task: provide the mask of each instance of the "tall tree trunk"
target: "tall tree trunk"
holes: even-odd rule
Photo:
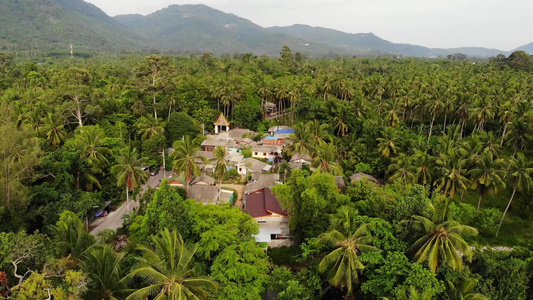
[[[504,126],[504,127],[501,140],[500,145],[501,146],[503,146],[505,135],[507,130],[508,122],[506,122]]]
[[[129,194],[129,190],[127,186],[126,187],[127,203],[127,208],[129,214],[130,211]]]
[[[153,95],[153,101],[154,117],[156,119],[158,119],[156,104],[156,92],[154,92]]]
[[[431,122],[430,127],[428,138],[428,143],[431,137],[432,133],[432,131],[433,127],[436,116],[436,112],[434,115],[433,113],[433,117]]]
[[[483,193],[480,193],[480,197],[479,198],[477,207],[476,212],[476,217],[478,216],[479,212],[482,199],[483,195]]]
[[[502,224],[506,215],[507,212],[512,202],[516,192],[517,188],[515,187],[512,194],[510,198],[507,206],[504,212],[501,220],[498,227],[495,237],[497,238]]]
[[[171,121],[170,120],[170,117],[172,108],[172,104],[169,104],[169,108],[167,122]]]
[[[445,114],[444,124],[443,131],[444,129],[444,134],[446,134],[446,130],[447,120],[447,114]]]

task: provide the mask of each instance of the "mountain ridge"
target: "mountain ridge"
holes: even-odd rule
[[[283,45],[288,45],[293,51],[312,56],[356,55],[363,56],[426,57],[444,57],[457,53],[462,53],[472,57],[484,58],[513,52],[479,47],[466,47],[443,49],[403,43],[394,43],[381,38],[371,32],[365,33],[348,33],[323,27],[298,24],[283,27],[277,26],[265,28],[237,15],[220,11],[203,4],[171,5],[148,15],[130,14],[111,17],[96,6],[81,0],[0,0],[0,25],[3,29],[0,33],[0,51],[35,50],[51,51],[61,49],[66,52],[69,43],[74,43],[75,50],[112,52],[129,51],[152,52],[156,50],[168,53],[198,53],[210,52],[217,55],[252,52],[257,55],[278,56]],[[533,53],[533,42],[515,49]]]

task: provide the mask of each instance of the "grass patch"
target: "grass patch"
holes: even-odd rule
[[[520,201],[517,196],[514,201],[506,216],[501,228],[498,238],[494,236],[481,235],[473,239],[476,242],[483,246],[485,245],[496,246],[518,246],[533,247],[533,230],[531,221],[526,220],[520,217],[518,209],[520,206],[518,202]],[[482,200],[481,205],[481,209],[493,208],[497,208],[503,213],[507,205],[512,192],[501,188],[499,193],[494,195],[485,195]],[[475,191],[468,191],[464,198],[464,202],[477,207],[480,194]],[[459,202],[461,197],[456,197]],[[495,225],[497,228],[498,224]]]

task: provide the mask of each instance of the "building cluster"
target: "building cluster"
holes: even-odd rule
[[[289,237],[289,220],[287,212],[283,210],[271,187],[281,183],[279,174],[271,173],[273,166],[283,162],[282,156],[283,150],[290,142],[288,138],[294,131],[288,126],[277,126],[269,128],[269,135],[256,140],[256,133],[246,129],[230,129],[230,124],[222,114],[215,123],[215,134],[206,136],[197,155],[206,159],[196,161],[202,171],[202,175],[192,180],[189,189],[189,198],[198,200],[206,204],[221,204],[236,201],[233,191],[219,187],[215,179],[206,174],[214,174],[215,166],[213,162],[214,152],[217,147],[225,147],[228,170],[233,169],[248,180],[244,190],[243,209],[258,222],[261,231],[255,236],[258,242],[267,243],[270,247],[290,244]],[[303,155],[294,154],[288,162],[292,168],[301,168],[303,164],[311,164],[311,157]],[[169,181],[171,186],[185,187],[185,179],[183,174],[173,176]],[[352,176],[351,180],[356,181],[366,178],[377,183],[377,180],[368,174],[358,173]],[[346,187],[343,176],[335,176],[338,189]],[[251,153],[251,157],[245,157],[243,152],[247,148]]]

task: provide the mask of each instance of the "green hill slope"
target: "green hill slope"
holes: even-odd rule
[[[139,49],[145,44],[130,31],[107,15],[97,7],[81,0],[0,0],[0,24],[2,28],[0,32],[0,49],[9,51],[24,50],[68,50],[69,43],[73,43],[76,51],[113,51]]]

